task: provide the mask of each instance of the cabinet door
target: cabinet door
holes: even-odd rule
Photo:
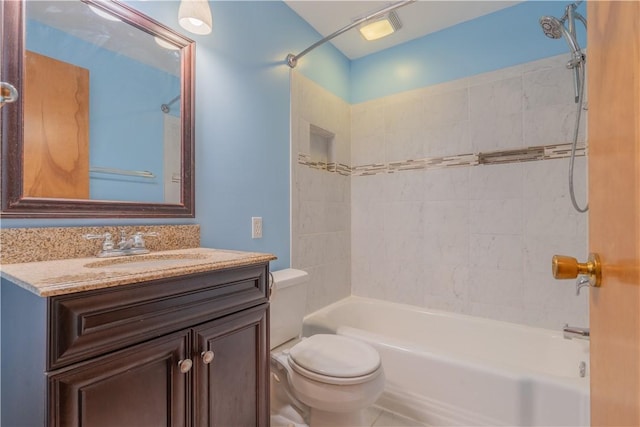
[[[178,363],[186,359],[190,345],[190,331],[184,331],[166,336],[73,366],[49,375],[49,426],[64,427],[144,427],[172,427],[189,426],[189,372],[182,374]]]
[[[268,410],[269,377],[266,304],[236,314],[224,317],[195,328],[194,355],[198,360],[194,362],[194,399],[195,425],[202,427],[237,427],[268,426]],[[213,359],[207,364],[203,356],[205,352],[213,352]]]

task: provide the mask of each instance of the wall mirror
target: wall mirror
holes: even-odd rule
[[[2,217],[194,217],[194,187],[193,164],[194,142],[193,103],[195,43],[127,5],[114,0],[39,0],[2,2],[2,61],[1,80],[15,86],[19,94],[18,101],[2,106]]]

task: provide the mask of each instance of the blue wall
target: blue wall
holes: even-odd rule
[[[29,20],[27,24],[27,49],[89,70],[90,78],[90,165],[93,166],[131,170],[148,170],[155,174],[157,178],[151,179],[91,173],[90,178],[90,198],[95,199],[154,202],[162,202],[164,198],[163,167],[163,113],[160,108],[161,104],[168,102],[180,93],[180,82],[178,77],[80,39],[36,21]]]
[[[290,108],[289,67],[283,63],[288,51],[302,50],[320,36],[282,2],[211,2],[214,19],[213,35],[199,42],[197,78],[198,122],[205,125],[196,136],[198,215],[204,241],[220,247],[271,252],[279,257],[273,269],[289,266],[290,242]],[[349,61],[328,44],[306,66],[323,76],[323,70],[327,70],[325,82],[333,90],[347,91]],[[263,217],[263,239],[250,240],[250,219],[253,215]]]
[[[569,57],[569,51],[565,39],[555,40],[546,37],[539,26],[538,19],[544,15],[561,17],[568,2],[550,1],[527,1],[511,7],[480,17],[383,51],[352,61],[350,80],[350,101],[354,104],[400,92],[470,76],[564,53]],[[586,47],[586,33],[581,23],[576,23],[580,47]],[[577,10],[586,17],[585,2]],[[410,5],[404,11],[410,12]]]

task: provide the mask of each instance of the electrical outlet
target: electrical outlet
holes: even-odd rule
[[[262,218],[260,217],[252,217],[252,237],[253,239],[262,238]]]

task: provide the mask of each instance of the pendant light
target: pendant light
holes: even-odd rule
[[[186,30],[199,35],[204,35],[209,34],[212,30],[212,17],[209,5],[208,0],[181,0],[179,8],[179,24]]]

